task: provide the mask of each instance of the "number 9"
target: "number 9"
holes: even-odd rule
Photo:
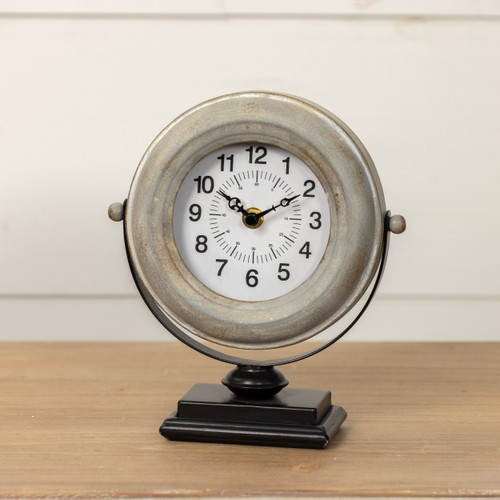
[[[202,214],[202,210],[200,205],[196,204],[192,204],[189,208],[189,212],[191,215],[188,219],[194,222],[201,220],[200,219]]]

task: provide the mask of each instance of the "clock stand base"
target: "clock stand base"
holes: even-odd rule
[[[160,428],[160,433],[169,440],[224,443],[233,444],[256,445],[323,449],[339,428],[348,415],[343,408],[331,405],[331,392],[322,390],[284,388],[277,395],[259,398],[246,398],[235,394],[224,385],[199,383],[195,385],[178,403],[177,410],[166,419]]]

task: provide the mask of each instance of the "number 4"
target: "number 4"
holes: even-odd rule
[[[310,259],[309,258],[311,254],[310,247],[310,243],[308,240],[302,247],[299,251],[299,254],[305,255],[306,259]]]

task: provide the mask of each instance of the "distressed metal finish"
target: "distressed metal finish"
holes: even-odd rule
[[[124,207],[122,203],[116,202],[110,205],[108,209],[108,215],[110,219],[116,222],[119,222],[123,220],[124,216]]]
[[[390,231],[395,234],[400,234],[404,232],[406,228],[406,221],[404,217],[400,215],[395,215],[390,218],[389,227]]]
[[[161,132],[148,149],[140,163],[132,183],[125,212],[125,229],[129,257],[139,286],[155,303],[161,315],[184,332],[225,346],[254,349],[278,347],[299,342],[317,334],[344,316],[362,296],[376,273],[380,261],[384,229],[385,205],[381,186],[373,163],[364,147],[350,129],[331,113],[307,101],[288,95],[260,92],[248,92],[223,96],[201,104],[182,115]],[[332,223],[330,237],[324,257],[316,270],[308,280],[286,295],[264,302],[242,302],[216,294],[198,281],[187,268],[178,253],[173,234],[173,210],[176,194],[185,176],[201,158],[221,147],[241,142],[259,142],[278,146],[297,156],[308,165],[321,182],[328,198]]]

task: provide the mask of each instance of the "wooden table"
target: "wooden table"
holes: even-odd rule
[[[0,497],[165,497],[172,496],[205,497],[265,496],[270,497],[445,497],[500,496],[500,343],[341,343],[315,357],[282,369],[293,386],[333,390],[333,402],[344,407],[349,415],[341,430],[325,450],[310,450],[177,442],[167,441],[158,434],[158,426],[175,407],[177,401],[195,382],[218,382],[230,367],[209,359],[177,343],[0,343]]]

